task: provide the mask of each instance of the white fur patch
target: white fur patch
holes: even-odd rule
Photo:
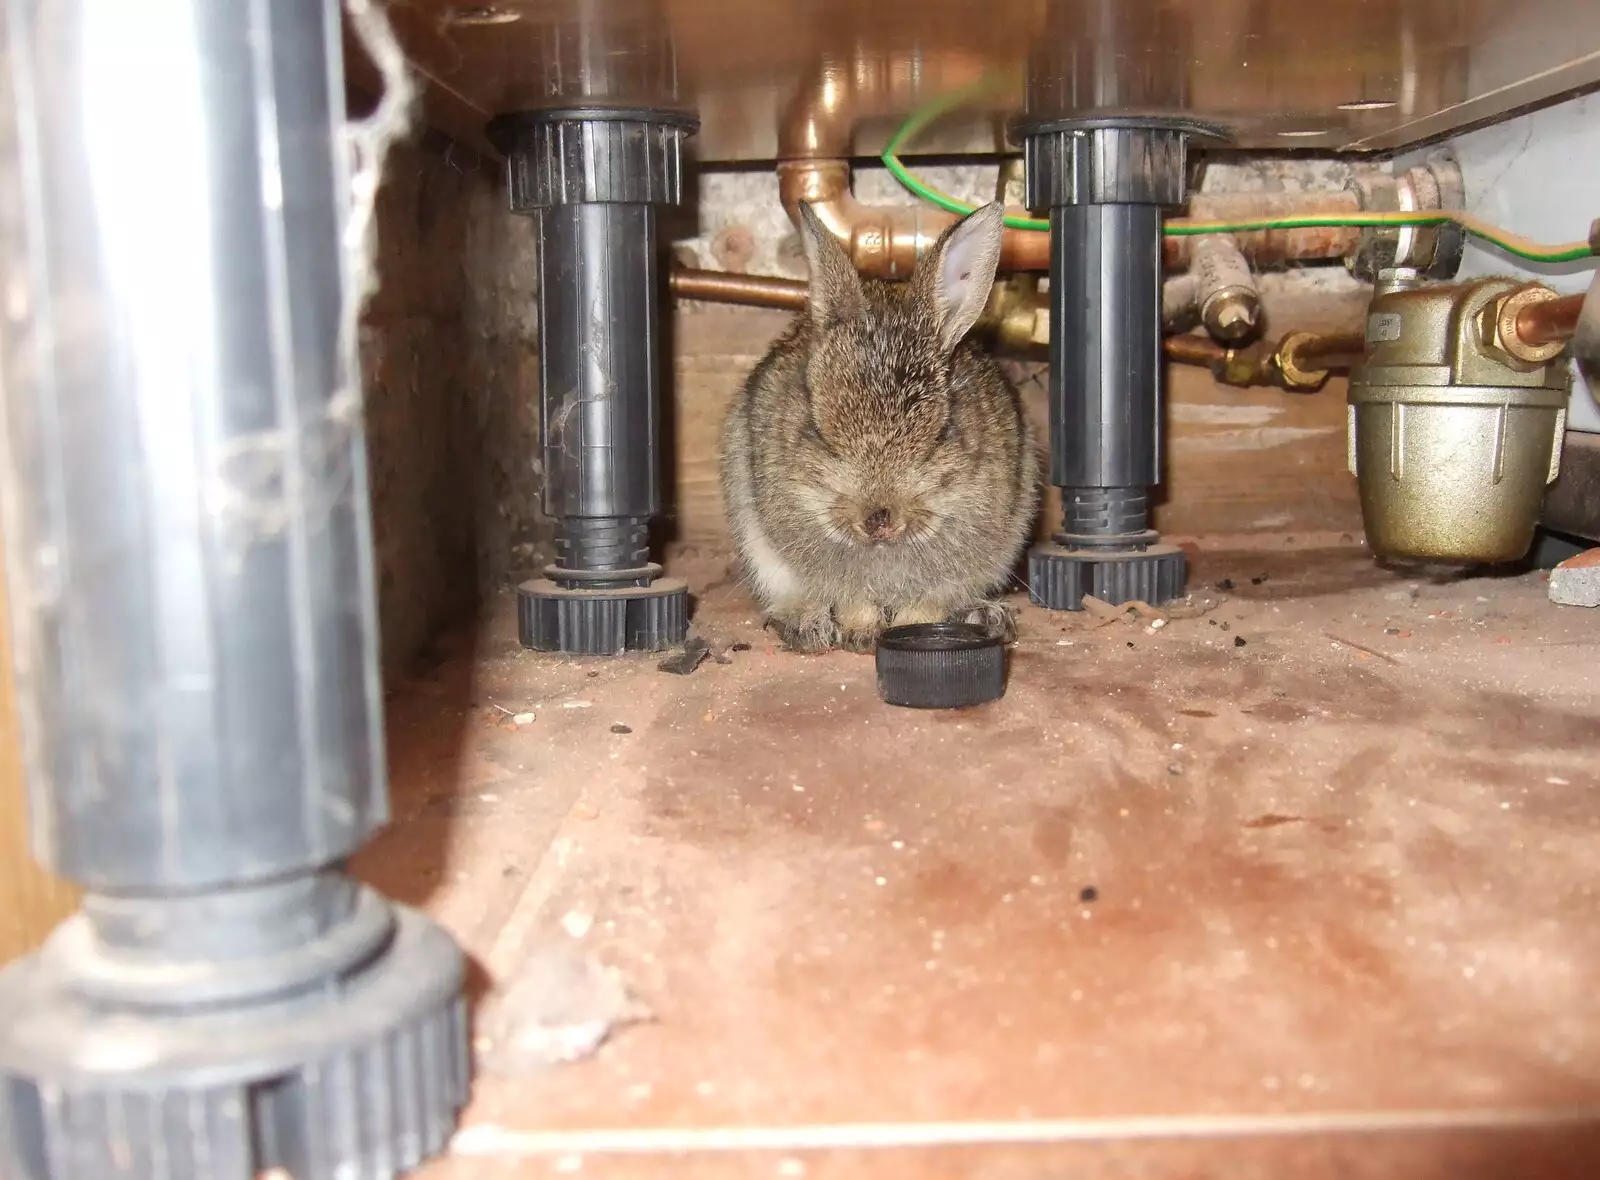
[[[766,602],[777,602],[794,599],[799,596],[801,588],[799,579],[767,539],[751,513],[745,524],[745,547],[744,558],[759,595]]]

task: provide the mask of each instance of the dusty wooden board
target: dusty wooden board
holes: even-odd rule
[[[570,937],[618,971],[656,1019],[619,1030],[593,1057],[553,1069],[504,1072],[482,1057],[464,1135],[428,1178],[823,1176],[1362,1178],[1592,1175],[1600,1062],[1591,979],[1600,956],[1590,883],[1596,835],[1591,629],[1587,613],[1552,607],[1538,574],[1437,583],[1405,580],[1348,546],[1327,551],[1195,555],[1195,588],[1232,584],[1224,604],[1159,629],[1023,610],[1007,696],[973,713],[935,715],[880,705],[869,658],[773,652],[746,595],[723,582],[719,551],[670,561],[696,594],[701,633],[749,645],[687,677],[661,675],[653,657],[575,659],[520,650],[510,597],[391,703],[395,821],[357,860],[362,877],[437,916],[474,956],[473,989],[516,978],[530,951]]]

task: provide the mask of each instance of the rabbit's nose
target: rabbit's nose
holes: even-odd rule
[[[886,508],[878,508],[867,515],[863,522],[863,528],[868,537],[877,540],[887,540],[896,535],[900,530],[893,518],[891,511]]]

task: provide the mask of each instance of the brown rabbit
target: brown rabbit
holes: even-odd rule
[[[989,299],[1001,246],[1004,207],[990,203],[944,231],[907,284],[863,280],[826,227],[804,206],[802,233],[811,276],[808,306],[755,368],[726,419],[722,476],[730,526],[747,584],[789,648],[810,653],[837,646],[870,651],[883,626],[970,618],[1011,639],[1015,630],[1009,610],[986,598],[1010,573],[1031,528],[1039,491],[1036,442],[1017,393],[992,360],[965,338]]]

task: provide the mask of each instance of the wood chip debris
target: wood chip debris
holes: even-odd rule
[[[1329,632],[1322,632],[1323,636],[1334,644],[1343,646],[1364,654],[1398,666],[1399,661],[1392,656],[1382,651]]]
[[[1085,595],[1082,600],[1085,611],[1093,616],[1092,627],[1102,627],[1121,622],[1137,625],[1142,622],[1148,623],[1147,631],[1152,633],[1174,620],[1199,618],[1218,608],[1226,600],[1223,596],[1203,595],[1191,595],[1162,607],[1157,607],[1141,600],[1133,600],[1120,605],[1114,605],[1092,595]]]
[[[659,662],[657,666],[659,671],[679,675],[689,675],[695,671],[711,652],[711,645],[703,638],[692,635],[686,639],[682,648]]]

